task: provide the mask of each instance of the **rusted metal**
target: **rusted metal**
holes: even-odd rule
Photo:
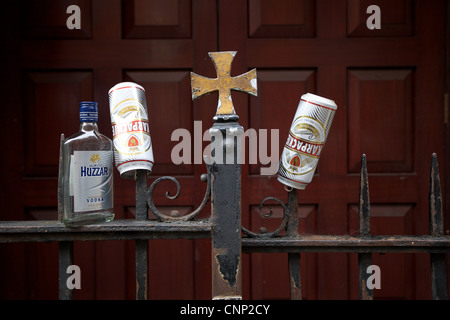
[[[370,236],[370,205],[366,155],[362,155],[359,205],[360,233],[357,237],[344,236],[298,235],[298,199],[297,190],[288,190],[288,204],[283,204],[278,198],[268,197],[260,203],[260,212],[263,217],[269,217],[273,212],[263,213],[263,205],[269,201],[277,202],[283,209],[284,214],[283,221],[274,232],[254,233],[241,226],[242,230],[248,237],[240,241],[236,234],[230,234],[230,230],[239,230],[239,225],[230,225],[241,221],[239,219],[229,220],[230,214],[212,215],[211,220],[184,221],[173,220],[151,221],[147,220],[147,205],[152,189],[147,190],[146,176],[142,174],[137,176],[136,187],[136,220],[118,220],[105,224],[87,226],[75,229],[66,228],[58,221],[0,222],[0,242],[39,241],[59,241],[73,239],[98,240],[121,239],[136,239],[136,251],[137,299],[148,299],[148,239],[163,238],[213,238],[213,298],[218,299],[239,299],[241,288],[240,262],[241,248],[245,252],[288,252],[288,259],[291,299],[301,299],[300,252],[358,252],[361,299],[373,299],[373,291],[367,287],[367,268],[372,262],[371,252],[430,252],[433,299],[447,299],[445,254],[450,252],[450,237],[443,235],[441,196],[437,163],[437,157],[433,155],[430,182],[430,236]],[[219,166],[214,163],[203,178],[209,184],[212,176],[212,187],[216,192],[212,202],[213,213],[220,207],[219,211],[230,212],[229,200],[236,196],[233,191],[241,188],[235,184],[231,189],[223,186],[239,183],[240,170],[229,166]],[[61,299],[72,299],[72,290],[66,290],[66,265],[73,263],[71,258],[73,242],[63,241],[60,247],[60,290]],[[214,128],[226,135],[226,128],[232,123],[217,123]],[[229,177],[229,181],[223,183],[223,177]],[[199,207],[203,208],[206,203],[205,199]],[[286,230],[286,236],[281,235],[282,230]],[[210,197],[208,188],[205,197]],[[241,211],[232,208],[231,212]],[[231,244],[235,251],[229,250]],[[233,201],[240,206],[240,201]],[[222,183],[216,184],[219,178]]]
[[[138,239],[187,239],[210,238],[211,224],[210,219],[202,220],[174,222],[116,220],[109,223],[81,227],[76,229],[69,229],[55,220],[23,221],[0,221],[0,243],[71,241],[133,240]],[[294,237],[285,236],[272,238],[242,238],[242,245],[245,252],[296,252],[329,251],[344,252],[421,252],[450,253],[450,236],[433,237],[428,235],[414,235],[372,236],[368,238],[361,238],[356,236],[342,235],[301,235]]]
[[[238,145],[232,141],[229,141],[229,129],[233,128],[234,134],[238,140],[244,129],[236,122],[226,123],[220,122],[216,122],[211,129],[221,132],[223,139],[223,164],[213,163],[211,167],[211,223],[212,265],[212,295],[213,299],[242,299],[241,260],[241,166],[237,161],[237,151]],[[227,156],[230,152],[234,152],[234,163],[226,163]],[[227,148],[227,145],[234,145],[234,148]]]
[[[136,267],[135,265],[136,271],[136,300],[147,300],[149,292],[148,277],[149,270],[148,269],[148,265],[149,259],[148,261],[149,253],[148,240],[135,240],[135,261]]]
[[[136,220],[140,221],[144,221],[148,220],[147,194],[147,172],[144,170],[137,170],[135,179],[136,181]]]
[[[372,236],[369,238],[363,238],[345,235],[300,235],[296,237],[279,237],[267,239],[265,238],[242,238],[243,252],[247,253],[256,252],[324,252],[351,252],[364,253],[375,252],[379,253],[400,252],[407,252],[450,253],[450,236],[436,237],[426,236],[408,236],[404,235],[390,236]]]
[[[135,253],[136,275],[136,300],[147,300],[149,292],[148,275],[149,269],[148,271],[149,248],[147,239],[135,240]],[[136,220],[141,221],[146,221],[148,217],[147,201],[146,197],[147,191],[147,174],[145,170],[137,170],[136,177]]]
[[[211,223],[209,219],[205,219],[192,221],[162,222],[153,220],[140,221],[129,219],[119,219],[110,222],[93,225],[89,225],[76,228],[68,228],[62,223],[55,220],[11,221],[0,221],[0,243],[29,242],[74,241],[80,240],[85,241],[120,240],[153,239],[210,238]]]
[[[259,207],[259,211],[260,215],[264,218],[269,218],[273,215],[273,211],[270,207],[268,213],[264,213],[263,207],[265,203],[270,201],[279,203],[278,204],[282,207],[283,211],[283,217],[282,221],[278,227],[274,231],[268,232],[264,228],[264,231],[259,230],[259,233],[251,231],[243,226],[241,227],[244,234],[250,237],[254,237],[269,238],[277,236],[281,234],[281,232],[285,231],[288,223],[289,218],[288,207],[280,199],[273,197],[267,197],[260,203]]]
[[[290,280],[290,300],[301,300],[302,298],[301,272],[300,267],[300,260],[301,256],[300,253],[288,253],[289,278]]]
[[[182,221],[178,222],[138,221],[128,220],[115,220],[108,223],[81,227],[74,229],[67,228],[61,223],[55,220],[23,221],[0,221],[0,243],[70,241],[134,240],[139,239],[185,239],[210,238],[211,226],[211,220]],[[242,247],[244,252],[365,252],[377,252],[381,253],[396,252],[417,252],[450,253],[450,236],[433,237],[428,235],[420,235],[372,236],[368,238],[361,238],[357,236],[341,235],[300,235],[295,237],[284,236],[272,238],[242,238]]]
[[[442,237],[444,234],[442,205],[442,197],[440,184],[438,160],[437,156],[434,152],[432,156],[430,179],[429,202],[430,228],[430,233],[432,237]],[[447,289],[447,279],[446,258],[445,254],[439,253],[431,253],[430,256],[431,272],[432,294],[433,299],[438,300],[448,300]]]
[[[154,200],[153,193],[155,188],[160,182],[168,180],[174,182],[177,188],[177,191],[175,195],[170,195],[169,192],[166,192],[166,198],[173,200],[179,196],[181,189],[179,182],[173,177],[167,176],[161,177],[155,180],[151,185],[148,190],[147,195],[147,202],[149,207],[151,211],[159,220],[164,221],[170,221],[191,220],[195,218],[205,207],[210,198],[211,190],[211,179],[210,168],[211,166],[207,164],[207,173],[201,175],[201,181],[207,183],[207,188],[203,199],[201,204],[192,212],[181,216],[176,213],[172,213],[169,215],[167,215],[158,210],[153,200]]]
[[[369,266],[372,265],[372,253],[358,253],[359,275],[360,297],[361,300],[373,300],[373,289],[370,289],[367,283],[368,279],[371,274],[367,272]]]
[[[300,253],[288,253],[289,278],[290,280],[290,296],[291,300],[301,300],[302,298],[301,274],[300,269]],[[298,236],[298,190],[292,187],[288,193],[288,220],[286,228],[286,232],[288,236]]]
[[[433,152],[432,157],[430,177],[429,202],[430,222],[430,234],[433,236],[443,236],[444,232],[443,224],[442,197],[440,184],[439,169],[437,155]]]
[[[361,160],[360,186],[359,203],[358,207],[359,209],[359,237],[370,237],[370,210],[369,187],[366,158],[364,153]],[[367,272],[368,267],[372,264],[372,253],[358,253],[359,277],[360,299],[365,300],[373,300],[373,290],[367,285],[367,281],[370,275]]]
[[[213,62],[216,68],[217,78],[213,79],[204,77],[192,72],[191,73],[192,100],[196,99],[203,95],[218,91],[219,97],[217,109],[216,113],[216,117],[235,115],[235,112],[231,97],[231,90],[235,90],[244,92],[257,96],[256,68],[244,74],[234,77],[230,77],[231,69],[231,65],[236,53],[235,51],[230,51],[228,52],[210,52],[209,55]],[[233,120],[237,120],[235,117]]]
[[[359,203],[358,207],[359,215],[359,235],[362,237],[370,237],[370,206],[369,187],[367,167],[366,160],[366,155],[363,153],[361,161],[360,184]]]
[[[212,264],[212,299],[242,299],[241,268],[241,166],[237,156],[241,154],[240,138],[244,129],[237,123],[238,117],[235,112],[231,97],[231,90],[236,90],[248,93],[253,95],[257,95],[256,69],[239,76],[231,77],[231,65],[236,52],[210,52],[209,55],[215,66],[217,78],[212,79],[201,76],[191,72],[192,100],[196,99],[203,95],[217,91],[219,96],[216,114],[213,119],[215,122],[210,130],[212,142],[221,137],[221,145],[216,145],[211,155],[213,159],[210,169],[211,179],[211,222]],[[220,160],[219,151],[223,152]]]

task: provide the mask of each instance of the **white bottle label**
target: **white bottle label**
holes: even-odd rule
[[[113,206],[113,185],[112,181],[113,177],[112,159],[113,155],[111,151],[74,151],[73,160],[73,164],[71,178],[73,177],[73,183],[71,188],[74,196],[74,212],[80,212],[93,211],[111,209]]]

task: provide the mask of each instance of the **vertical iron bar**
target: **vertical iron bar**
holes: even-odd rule
[[[370,236],[370,206],[369,189],[367,168],[366,157],[365,153],[362,156],[361,165],[360,182],[359,205],[359,228],[360,236],[365,237]]]
[[[443,222],[442,199],[439,174],[439,169],[437,155],[433,152],[432,157],[430,178],[429,195],[430,235],[434,237],[440,237],[444,235],[443,229]],[[435,300],[448,300],[447,290],[446,259],[445,254],[439,253],[430,253],[431,274],[432,290],[432,298]]]
[[[67,270],[70,265],[73,265],[73,241],[63,241],[59,243],[59,250],[58,248],[59,255],[58,259],[59,269],[59,300],[73,300],[73,289],[69,289],[67,285],[67,281],[68,277]],[[63,217],[63,174],[63,146],[65,138],[64,134],[61,134],[60,141],[59,167],[58,178],[58,192],[57,199],[58,221],[62,223]]]
[[[370,207],[369,188],[367,168],[366,155],[363,153],[361,163],[360,183],[359,200],[359,204],[358,208],[359,214],[359,237],[370,237]],[[365,300],[373,300],[373,289],[369,289],[367,282],[369,275],[367,272],[368,267],[372,264],[372,253],[358,253],[359,274],[360,290],[360,299]]]
[[[67,281],[68,277],[67,270],[70,265],[73,265],[73,241],[60,241],[59,244],[59,300],[73,300],[73,289],[69,289],[67,285]]]
[[[301,284],[300,261],[301,253],[288,253],[288,261],[290,281],[290,296],[291,300],[301,300],[302,298]],[[298,236],[298,190],[294,188],[288,192],[288,211],[289,217],[286,228],[287,234],[289,236]]]
[[[148,281],[148,240],[135,240],[135,246],[136,278],[136,300],[147,300],[149,292]],[[136,220],[146,220],[148,219],[147,215],[148,213],[146,197],[147,191],[147,172],[144,170],[137,170],[136,179]]]
[[[231,122],[215,122],[210,131],[212,139],[216,148],[221,148],[223,155],[223,161],[220,160],[219,150],[214,149],[213,158],[217,157],[211,168],[211,213],[212,225],[211,232],[212,254],[212,299],[242,299],[241,260],[241,165],[237,158],[240,154],[240,141],[243,129],[236,121]]]
[[[64,202],[63,195],[63,165],[63,146],[65,138],[64,134],[61,134],[60,141],[60,148],[59,161],[58,182],[58,193],[57,198],[58,206],[57,211],[58,209],[58,221],[62,222],[63,216],[63,200]]]

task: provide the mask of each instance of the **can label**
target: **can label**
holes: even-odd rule
[[[307,117],[302,116],[296,119],[295,119],[289,134],[285,147],[290,150],[289,156],[282,159],[284,163],[285,168],[293,174],[304,174],[314,169],[314,164],[319,157],[325,141],[326,136],[324,129],[317,120]]]
[[[134,83],[127,82],[125,83],[120,83],[110,89],[109,93],[111,120],[113,135],[113,141],[115,153],[115,164],[122,177],[134,177],[135,170],[142,169],[151,171],[153,164],[153,154],[147,110],[145,99],[145,90],[140,86]]]
[[[71,181],[69,193],[74,197],[74,212],[82,212],[112,209],[113,205],[113,184],[112,151],[75,151],[71,158]]]
[[[306,94],[302,96],[289,132],[289,135],[282,153],[279,166],[278,177],[279,181],[289,186],[301,189],[303,189],[311,182],[327,137],[337,106],[332,100],[327,99],[311,94]]]

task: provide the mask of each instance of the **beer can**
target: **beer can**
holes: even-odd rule
[[[137,170],[142,169],[151,172],[154,161],[146,101],[145,91],[143,87],[133,82],[123,82],[117,84],[109,90],[109,98],[111,121],[113,134],[114,154],[115,164],[121,176],[125,178],[134,178]]]
[[[337,106],[333,100],[308,93],[302,95],[290,129],[288,138],[282,152],[279,164],[278,176],[278,180],[287,186],[299,189],[305,189],[307,185],[311,182],[326,140]]]

